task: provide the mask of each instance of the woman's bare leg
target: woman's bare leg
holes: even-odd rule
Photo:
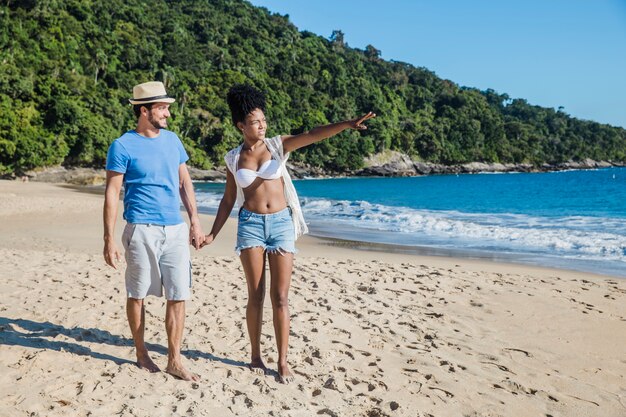
[[[251,345],[251,361],[250,366],[253,371],[265,372],[266,368],[261,357],[260,343],[263,317],[263,305],[264,301],[266,280],[265,279],[265,250],[260,247],[245,249],[241,251],[240,257],[246,278],[248,291],[248,301],[246,311],[246,317],[247,327]]]
[[[288,343],[290,327],[290,319],[288,303],[288,294],[291,280],[293,265],[293,254],[287,253],[282,254],[278,253],[268,254],[271,277],[270,297],[271,297],[273,312],[273,320],[278,352],[278,371],[281,382],[286,383],[293,381],[293,376],[287,363]]]

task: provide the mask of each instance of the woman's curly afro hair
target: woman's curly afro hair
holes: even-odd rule
[[[257,89],[247,84],[237,84],[230,88],[227,95],[227,102],[230,108],[233,124],[237,125],[238,122],[245,122],[245,117],[257,108],[265,112],[266,104],[264,93]]]

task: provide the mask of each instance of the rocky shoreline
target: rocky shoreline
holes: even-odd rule
[[[539,166],[524,163],[512,164],[474,162],[455,165],[447,165],[411,160],[407,155],[393,151],[389,151],[383,154],[378,154],[365,159],[365,168],[355,172],[354,176],[413,176],[439,174],[482,173],[531,172],[545,172],[569,170],[577,170],[607,168],[613,166],[626,167],[626,163],[607,161],[595,161],[589,158],[579,161],[571,161],[555,164],[543,164]]]
[[[553,165],[545,164],[538,166],[522,163],[518,164],[508,163],[509,164],[476,162],[454,165],[447,165],[411,160],[409,156],[395,151],[389,151],[382,154],[377,154],[365,159],[365,167],[359,170],[344,172],[328,172],[316,167],[312,167],[305,165],[287,165],[294,178],[310,178],[364,176],[379,177],[400,177],[447,174],[504,173],[509,172],[548,172],[570,170],[577,170],[596,169],[614,167],[625,167],[626,163],[609,161],[595,161],[591,159],[585,159],[581,161],[570,161]]]
[[[330,171],[304,164],[286,164],[293,177],[298,179],[309,178],[346,177],[357,176],[392,177],[400,177],[445,174],[527,172],[547,172],[556,171],[594,169],[626,166],[626,163],[609,161],[595,161],[591,159],[585,159],[581,161],[570,161],[553,165],[545,164],[538,166],[530,164],[508,164],[475,162],[456,165],[446,165],[412,160],[406,155],[392,150],[384,153],[371,156],[365,160],[365,167],[356,171],[338,172]],[[64,183],[83,186],[100,185],[105,184],[106,174],[104,169],[56,166],[47,168],[29,171],[20,177],[10,176],[6,179],[20,179],[24,181],[32,181],[54,183]],[[189,167],[190,175],[194,181],[201,181],[224,182],[226,178],[226,172],[224,167],[220,167],[214,170],[203,170]]]
[[[95,186],[105,184],[106,178],[106,170],[101,169],[78,167],[71,167],[55,166],[26,172],[23,176],[19,177],[14,175],[6,177],[5,179],[10,179],[51,183],[63,183],[82,186]],[[207,181],[224,182],[226,179],[225,168],[214,170],[202,170],[191,167],[189,169],[192,179],[198,181]]]

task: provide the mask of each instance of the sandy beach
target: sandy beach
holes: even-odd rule
[[[307,236],[299,240],[290,298],[292,328],[289,359],[297,380],[289,385],[281,385],[274,374],[260,377],[246,367],[249,351],[245,322],[246,286],[239,260],[233,252],[236,222],[231,218],[213,245],[193,253],[193,299],[188,303],[183,352],[188,368],[202,377],[199,383],[184,382],[164,373],[151,374],[137,368],[124,308],[125,299],[123,265],[115,271],[102,260],[102,196],[58,185],[0,180],[0,416],[314,416],[594,416],[613,417],[626,416],[626,279],[569,271],[444,257],[422,257],[376,251],[360,251]],[[167,343],[164,325],[165,299],[147,298],[146,337],[155,362],[164,369]],[[262,344],[266,362],[275,371],[276,352],[269,295],[266,299]],[[212,216],[201,216],[205,232],[211,228]],[[120,240],[123,224],[120,208],[116,237]]]

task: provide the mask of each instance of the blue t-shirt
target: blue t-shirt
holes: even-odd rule
[[[137,223],[165,225],[174,225],[184,222],[180,213],[179,178],[179,166],[189,158],[180,140],[176,134],[162,128],[158,137],[154,138],[147,138],[132,130],[127,132],[112,143],[108,151],[106,169],[124,174],[124,219],[130,223]]]

